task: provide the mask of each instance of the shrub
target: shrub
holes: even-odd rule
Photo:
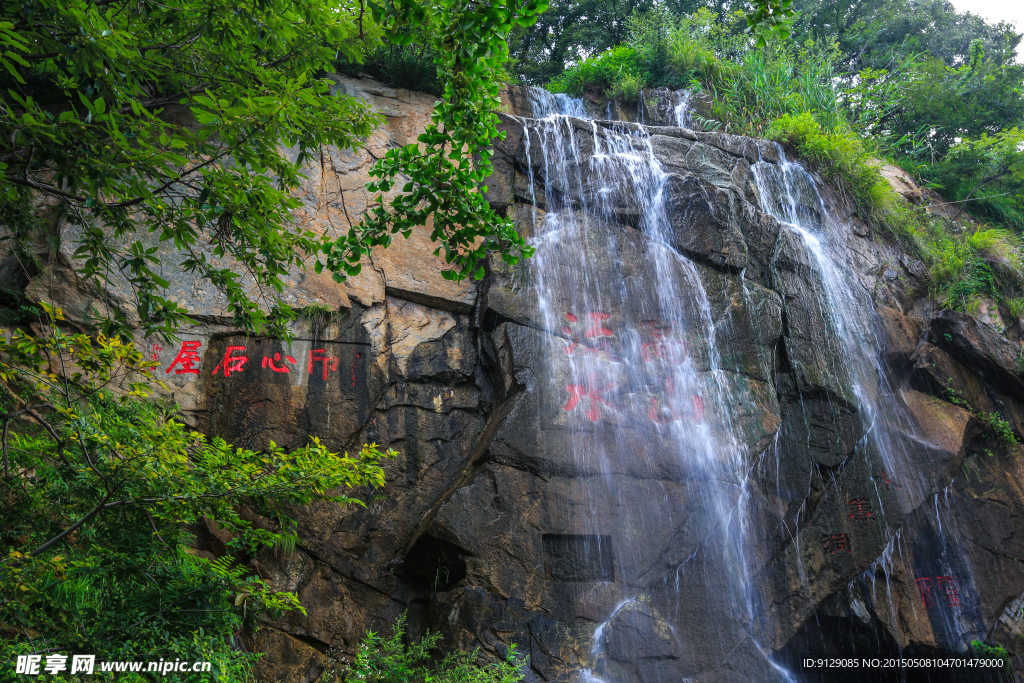
[[[626,46],[617,46],[597,56],[586,59],[574,67],[567,70],[550,84],[549,90],[577,96],[592,88],[607,91],[626,75],[631,75],[640,81],[644,81],[636,50]]]
[[[616,77],[608,91],[608,96],[614,99],[618,99],[630,103],[636,103],[639,99],[640,93],[644,86],[644,82],[641,77],[632,72],[625,72]]]
[[[887,224],[890,220],[894,225],[888,225],[899,232],[907,217],[896,214],[896,207],[901,200],[884,179],[872,157],[858,138],[848,131],[825,132],[811,113],[806,112],[796,115],[785,114],[774,120],[768,128],[767,137],[788,146],[824,176],[849,192],[869,220]]]
[[[949,237],[937,243],[937,248],[932,250],[934,261],[932,268],[932,294],[940,305],[970,313],[975,312],[982,298],[1005,303],[1012,317],[1016,319],[1024,312],[1024,299],[1015,296],[1024,284],[1024,260],[1021,255],[1019,238],[1005,230],[980,228],[959,237]]]
[[[346,683],[516,683],[524,677],[518,670],[525,662],[517,658],[514,645],[509,648],[506,662],[477,664],[479,652],[451,653],[435,664],[432,655],[441,638],[441,634],[428,632],[421,641],[405,645],[407,616],[403,614],[396,622],[389,637],[384,638],[373,632],[367,633],[360,644],[357,656],[347,670],[337,662],[332,663],[322,680],[330,682],[342,680]]]
[[[362,64],[345,62],[338,62],[337,67],[340,72],[353,76],[365,74],[389,86],[424,92],[439,97],[443,94],[444,84],[434,63],[434,52],[421,45],[402,46],[391,44],[386,44],[369,53]]]

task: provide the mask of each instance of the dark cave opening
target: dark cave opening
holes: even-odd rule
[[[401,575],[411,583],[436,592],[447,591],[467,577],[467,569],[465,559],[466,551],[453,543],[424,533],[414,544],[403,560]]]

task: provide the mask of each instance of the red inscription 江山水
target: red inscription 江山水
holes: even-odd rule
[[[573,411],[585,397],[590,402],[585,412],[586,416],[593,422],[599,421],[601,416],[601,405],[614,409],[610,402],[606,400],[604,396],[615,388],[614,384],[604,389],[600,390],[580,384],[567,384],[566,389],[570,394],[570,398],[562,409],[566,411]]]

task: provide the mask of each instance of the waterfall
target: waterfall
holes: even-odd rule
[[[577,547],[598,570],[604,615],[593,631],[591,651],[579,675],[586,681],[679,681],[681,668],[718,642],[761,659],[759,681],[790,679],[757,642],[755,622],[764,617],[752,566],[751,522],[747,508],[749,470],[729,414],[738,392],[720,364],[711,305],[696,265],[671,247],[665,202],[667,177],[643,128],[566,116],[563,111],[583,111],[582,103],[538,96],[533,106],[546,117],[525,127],[525,144],[531,196],[535,198],[530,275],[536,292],[540,326],[549,333],[541,344],[552,400],[545,401],[558,429],[545,451],[565,450],[572,476],[573,509],[562,511],[565,528],[545,538],[552,547]]]
[[[914,454],[927,444],[894,387],[898,385],[882,354],[884,346],[872,297],[847,265],[852,259],[845,240],[851,229],[832,215],[814,177],[799,163],[786,159],[780,147],[781,163],[759,162],[752,167],[763,211],[776,218],[784,229],[797,239],[808,259],[817,285],[809,294],[827,333],[819,358],[805,360],[808,366],[820,363],[820,384],[835,392],[837,400],[848,399],[859,416],[864,435],[854,455],[867,461],[889,542],[870,569],[865,571],[860,582],[870,585],[870,600],[895,623],[897,619],[890,578],[897,560],[925,577],[960,577],[957,590],[971,595],[973,574],[965,554],[960,549],[959,532],[950,513],[949,484],[938,493],[930,493],[940,484],[928,460],[917,461]],[[935,611],[932,624],[942,645],[953,650],[966,650],[972,636],[984,638],[983,620],[979,614],[969,614],[960,600],[951,611]],[[907,545],[903,525],[907,515],[916,515],[915,535],[928,540]],[[884,598],[880,598],[876,581],[878,573],[885,575]]]
[[[552,93],[543,88],[529,87],[527,91],[533,118],[543,118],[553,114],[583,118],[589,117],[582,99],[574,98],[562,93]]]
[[[691,101],[694,95],[694,90],[685,90],[677,93],[678,101],[673,108],[675,123],[678,127],[689,129],[693,127],[691,105]]]

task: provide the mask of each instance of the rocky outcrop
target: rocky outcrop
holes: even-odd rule
[[[308,614],[292,613],[245,637],[248,646],[265,652],[258,675],[266,681],[316,681],[331,657],[352,654],[363,632],[382,629],[407,611],[412,635],[440,629],[447,645],[501,658],[514,642],[529,659],[528,681],[569,681],[593,666],[613,681],[770,681],[802,655],[961,651],[969,640],[988,640],[1016,651],[1024,596],[1021,466],[981,416],[994,414],[1024,435],[1024,386],[1018,374],[1019,347],[984,322],[927,304],[923,265],[872,231],[841,198],[823,190],[823,205],[806,201],[796,208],[829,235],[853,301],[850,328],[837,331],[820,267],[799,232],[768,215],[755,164],[779,165],[778,149],[762,140],[653,125],[632,143],[664,169],[668,229],[663,243],[638,230],[643,211],[627,173],[616,187],[597,182],[591,171],[602,140],[638,130],[636,126],[570,119],[577,151],[564,161],[581,183],[566,186],[543,166],[543,130],[535,121],[504,114],[487,197],[529,237],[536,236],[551,206],[567,206],[589,224],[588,239],[569,245],[589,266],[578,287],[591,287],[608,305],[588,324],[569,285],[545,305],[566,315],[559,326],[542,309],[532,265],[492,262],[482,283],[445,281],[426,229],[375,253],[360,275],[341,285],[308,271],[293,276],[290,303],[310,310],[292,342],[244,337],[231,327],[218,294],[168,268],[175,293],[199,315],[182,339],[196,346],[144,343],[166,370],[170,395],[196,427],[253,448],[272,441],[292,448],[314,434],[339,450],[373,441],[401,453],[386,464],[386,488],[366,495],[364,508],[322,505],[296,510],[300,539],[294,554],[243,558],[278,589],[296,591]],[[700,333],[680,332],[687,360],[706,384],[701,405],[624,371],[613,392],[572,403],[570,353],[622,353],[621,347],[600,347],[581,326],[599,323],[609,329],[656,330],[654,281],[704,296],[680,297],[682,316],[709,320]],[[346,231],[367,207],[366,169],[388,146],[412,140],[428,119],[433,98],[339,76],[338,89],[367,98],[388,120],[359,153],[327,151],[307,169],[302,224],[333,235]],[[28,285],[28,296],[55,300],[80,324],[124,297],[115,287],[100,301],[79,284],[69,266],[75,233],[66,231],[58,264]],[[700,425],[701,438],[733,444],[740,467],[721,452],[699,471],[676,457],[680,436],[664,427],[666,395],[674,401],[668,417]],[[739,614],[729,600],[736,579],[714,562],[738,538],[759,609]],[[722,536],[712,506],[726,498],[745,519],[739,536]],[[668,269],[652,270],[649,252],[672,248],[682,256]],[[872,353],[851,360],[839,334],[857,338]],[[223,541],[212,528],[199,536],[205,550],[223,552]],[[610,463],[579,456],[613,448],[623,455]],[[712,485],[731,492],[723,499],[704,495]],[[868,405],[891,406],[890,414],[869,415]],[[523,106],[523,93],[505,95],[510,107]],[[871,398],[857,392],[857,384],[879,388]],[[885,441],[870,436],[885,423]]]

